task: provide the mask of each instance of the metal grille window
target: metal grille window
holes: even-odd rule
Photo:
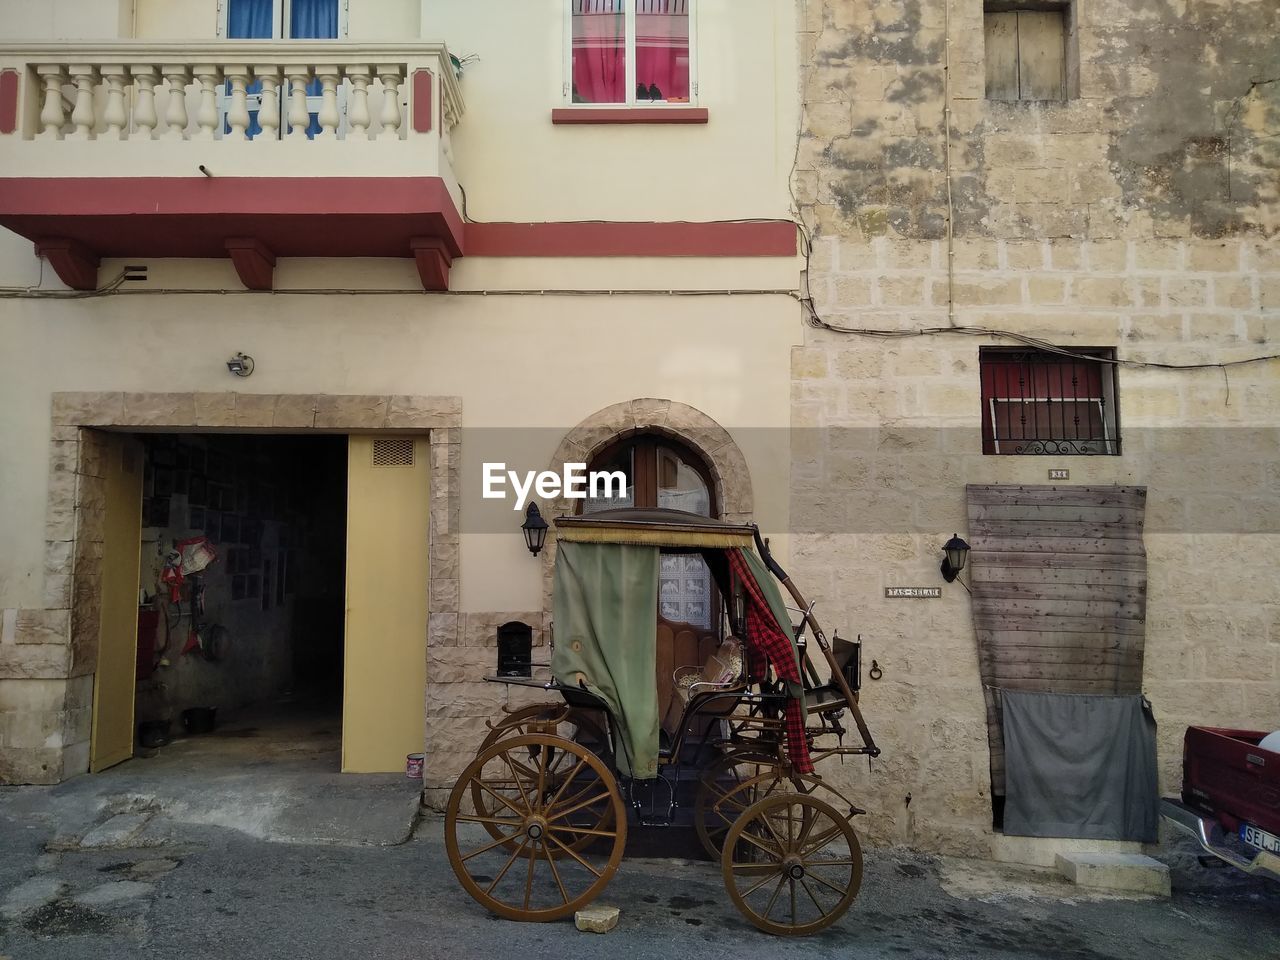
[[[1102,361],[1115,358],[1113,349],[1072,349],[1073,353],[1098,357],[1090,359],[1037,350],[982,348],[980,356],[983,411],[983,453],[997,455],[1119,455],[1120,447],[1116,407],[1115,365]]]

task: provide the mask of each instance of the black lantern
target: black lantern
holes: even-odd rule
[[[544,545],[548,528],[548,524],[542,517],[536,502],[530,502],[526,512],[526,518],[521,527],[523,531],[527,547],[535,557],[539,554]]]
[[[952,538],[946,542],[943,548],[944,554],[940,569],[944,580],[949,583],[954,581],[965,566],[970,545],[954,533]]]

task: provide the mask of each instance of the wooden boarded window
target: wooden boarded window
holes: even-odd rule
[[[1006,790],[1000,690],[1008,689],[1052,693],[1134,694],[1142,691],[1147,583],[1143,534],[1146,488],[1120,486],[968,485],[967,494],[971,554],[969,559],[974,623],[988,722],[993,799],[998,819]]]
[[[1068,99],[1068,47],[1070,11],[1062,6],[1031,9],[1021,7],[1010,8],[1003,4],[988,3],[984,14],[986,73],[986,98],[992,100],[1021,101],[1061,101]]]

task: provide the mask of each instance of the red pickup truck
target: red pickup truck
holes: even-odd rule
[[[1175,826],[1192,835],[1206,851],[1249,873],[1266,873],[1280,880],[1280,753],[1258,747],[1264,732],[1204,727],[1188,727],[1184,741],[1182,800],[1163,799],[1161,815]]]

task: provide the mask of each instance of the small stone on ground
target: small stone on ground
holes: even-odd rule
[[[580,932],[607,933],[616,927],[620,916],[620,909],[615,907],[601,906],[591,906],[575,912],[575,925]]]

